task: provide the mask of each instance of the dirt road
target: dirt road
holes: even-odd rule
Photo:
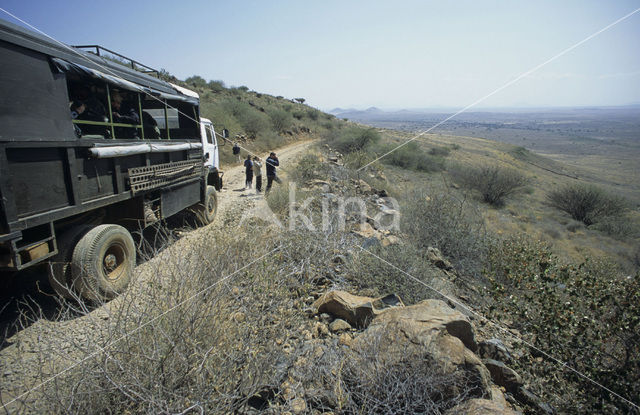
[[[121,297],[136,297],[143,298],[149,284],[160,283],[158,269],[162,269],[162,261],[168,256],[182,256],[187,257],[194,243],[207,239],[211,230],[224,229],[230,233],[241,232],[241,219],[244,212],[265,203],[264,194],[256,194],[254,181],[254,189],[244,190],[245,175],[243,165],[225,169],[223,190],[218,195],[218,210],[216,220],[208,226],[184,232],[178,240],[154,257],[136,267],[135,279],[125,294],[101,306],[91,310],[82,310],[74,314],[67,313],[62,320],[55,316],[55,310],[38,316],[38,311],[31,313],[35,318],[6,340],[0,351],[0,407],[10,413],[19,412],[30,413],[28,401],[39,398],[38,389],[41,384],[66,369],[83,363],[76,358],[78,345],[105,344],[104,333],[113,318],[117,316],[125,301]],[[293,144],[277,150],[281,166],[278,170],[279,175],[286,178],[286,170],[308,151],[314,141],[310,140]],[[71,335],[74,340],[68,344],[57,344],[55,350],[43,352],[49,346],[47,340],[50,335],[61,331]],[[266,185],[266,177],[263,166],[263,192]],[[32,392],[27,395],[22,394],[33,388]]]

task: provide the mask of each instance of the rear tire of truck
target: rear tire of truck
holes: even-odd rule
[[[206,190],[206,194],[204,203],[198,203],[194,208],[195,213],[198,220],[200,222],[204,225],[208,225],[214,221],[217,211],[217,197],[215,188],[212,186],[207,186]]]
[[[126,229],[119,225],[107,224],[98,226],[92,229],[79,240],[73,252],[72,260],[73,288],[78,291],[83,298],[90,300],[104,301],[112,299],[125,290],[131,280],[136,261],[136,251],[133,239]]]
[[[58,254],[51,259],[48,265],[48,280],[55,293],[64,298],[69,299],[75,298],[76,294],[73,290],[73,278],[71,268],[72,255],[75,247],[79,239],[91,229],[91,226],[76,226],[63,232],[57,239]]]

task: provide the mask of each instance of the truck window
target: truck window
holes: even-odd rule
[[[206,125],[205,128],[207,137],[207,141],[209,144],[213,144],[213,137],[210,125]]]
[[[76,136],[82,138],[140,139],[144,137],[143,125],[144,113],[141,119],[141,102],[139,93],[118,88],[103,81],[92,78],[79,76],[75,74],[67,74],[67,85],[69,100],[69,109]]]

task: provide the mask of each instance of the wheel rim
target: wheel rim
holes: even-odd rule
[[[114,281],[120,278],[126,270],[127,266],[127,257],[126,248],[121,244],[114,244],[109,246],[109,247],[105,252],[102,259],[102,268],[105,278],[111,281]]]
[[[215,199],[214,197],[210,197],[208,200],[207,205],[207,210],[209,215],[212,216],[215,211],[216,206]]]

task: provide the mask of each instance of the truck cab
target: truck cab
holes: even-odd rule
[[[201,117],[200,120],[200,125],[204,157],[204,165],[208,173],[207,179],[208,185],[214,186],[219,191],[222,187],[222,181],[223,173],[220,169],[219,160],[218,143],[215,130],[211,120]],[[222,139],[221,143],[224,145],[225,141],[228,137],[228,131],[224,128],[221,135]]]

